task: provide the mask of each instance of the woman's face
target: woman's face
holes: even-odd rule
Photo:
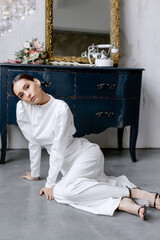
[[[18,97],[22,100],[27,103],[34,104],[43,104],[44,102],[44,97],[45,93],[42,90],[40,86],[41,86],[40,81],[38,79],[34,79],[34,81],[29,80],[25,79],[22,79],[18,81],[14,84],[14,86],[13,90],[17,97]]]

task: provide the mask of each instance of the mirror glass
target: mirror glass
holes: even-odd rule
[[[80,57],[83,52],[88,50],[88,46],[92,45],[92,43],[96,44],[110,43],[110,0],[54,0],[53,3],[53,56],[71,56]]]

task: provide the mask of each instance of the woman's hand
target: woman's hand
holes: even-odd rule
[[[45,195],[48,201],[49,200],[53,200],[54,198],[53,192],[53,188],[47,188],[45,187],[40,190],[40,195],[41,197],[44,193]]]
[[[39,180],[41,178],[37,177],[33,177],[31,176],[31,172],[26,172],[24,176],[21,176],[21,178],[29,180]]]

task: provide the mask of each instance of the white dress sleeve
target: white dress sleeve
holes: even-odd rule
[[[60,171],[63,164],[69,138],[72,134],[71,128],[72,130],[74,126],[73,121],[73,116],[70,109],[67,104],[62,104],[64,105],[60,105],[60,109],[58,109],[55,120],[55,124],[54,137],[51,149],[49,162],[50,166],[48,174],[47,181],[45,185],[45,187],[51,188],[54,187],[57,177]]]
[[[35,141],[33,137],[32,136],[31,125],[27,115],[25,107],[23,102],[21,101],[20,100],[17,104],[16,114],[17,120],[18,125],[24,136],[29,142],[29,152],[30,162],[31,176],[34,177],[38,177],[40,176],[40,172],[41,154],[41,147],[39,143]]]

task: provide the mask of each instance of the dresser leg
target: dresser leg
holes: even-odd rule
[[[124,128],[118,128],[117,130],[118,144],[118,150],[122,150],[123,148],[122,144],[123,136]]]
[[[131,127],[130,132],[130,153],[132,161],[134,162],[138,161],[136,159],[136,144],[138,133],[138,128],[134,127]]]
[[[7,137],[7,132],[5,129],[1,135],[2,148],[1,151],[1,157],[0,164],[3,164],[5,161],[6,151]]]

